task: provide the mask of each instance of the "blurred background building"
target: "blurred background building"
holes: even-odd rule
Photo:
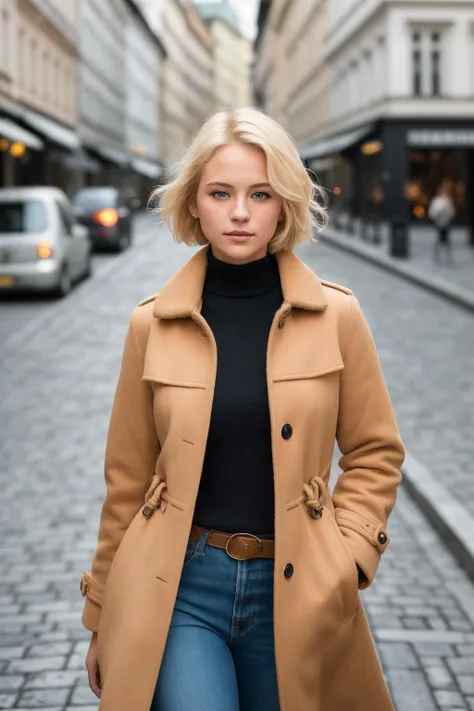
[[[429,202],[441,182],[447,185],[455,202],[457,224],[473,226],[474,208],[469,196],[474,189],[474,0],[429,2],[406,0],[403,4],[388,0],[259,0],[256,42],[241,32],[241,7],[250,3],[221,0],[0,0],[0,185],[53,184],[70,193],[85,185],[114,184],[144,196],[179,157],[203,122],[212,112],[254,103],[262,107],[284,125],[295,139],[308,167],[331,193],[333,214],[353,220],[425,222]]]
[[[231,110],[239,106],[246,106],[252,104],[251,79],[251,68],[253,56],[253,46],[250,39],[242,35],[238,18],[235,11],[228,0],[206,1],[201,0],[194,3],[197,9],[209,28],[214,49],[213,70],[213,89],[216,111]]]
[[[250,72],[253,53],[252,41],[242,36],[236,15],[226,0],[210,3],[206,9],[187,0],[0,0],[0,186],[55,185],[71,195],[83,186],[114,185],[140,196],[144,202],[151,186],[159,181],[165,168],[177,160],[203,122],[214,110],[249,104],[251,100]]]
[[[334,208],[358,218],[424,221],[429,203],[440,183],[444,182],[450,189],[456,204],[457,223],[472,225],[474,220],[471,196],[474,188],[474,2],[424,2],[413,0],[405,2],[341,0],[262,0],[259,14],[255,67],[255,100],[279,119],[299,143],[301,155],[327,188],[336,187]]]

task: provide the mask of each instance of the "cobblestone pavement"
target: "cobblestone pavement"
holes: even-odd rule
[[[29,327],[26,341],[1,352],[2,404],[0,410],[0,676],[0,708],[91,711],[98,703],[88,688],[84,662],[90,635],[81,625],[82,600],[79,595],[79,578],[84,567],[88,567],[95,548],[99,512],[104,493],[102,472],[106,431],[129,313],[137,302],[155,291],[195,250],[175,245],[169,236],[150,222],[136,248],[114,260],[114,267],[54,307],[46,322],[39,321],[37,331]],[[384,670],[399,711],[474,710],[474,588],[402,490],[389,529],[392,540],[373,587],[363,595]],[[320,245],[300,249],[301,256],[323,277],[345,283],[355,289],[371,322],[408,447],[431,467],[441,458],[450,463],[441,470],[454,478],[469,448],[458,436],[461,427],[469,442],[467,419],[472,402],[472,366],[468,373],[468,357],[473,345],[472,323],[465,313],[343,253]]]
[[[434,247],[436,240],[436,233],[433,227],[415,227],[410,230],[410,259],[405,261],[430,277],[436,277],[468,290],[474,293],[474,249],[468,246],[468,236],[465,228],[456,227],[451,230],[452,256],[452,263],[446,263],[442,254],[439,264],[434,262]],[[385,224],[381,231],[381,244],[372,247],[378,253],[389,254],[389,230]],[[362,241],[360,236],[360,226],[351,239]],[[370,246],[370,241],[363,241],[364,246]],[[369,227],[368,236],[370,240],[372,232]],[[335,228],[335,224],[331,221],[331,227]],[[406,260],[396,260],[401,263]]]
[[[38,317],[44,318],[48,312],[54,313],[58,300],[47,295],[8,293],[0,289],[0,341],[3,350],[5,344],[9,345],[11,341],[15,342],[17,333],[29,324],[33,324]],[[92,279],[99,277],[106,269],[112,268],[117,255],[112,253],[93,253],[93,274]],[[134,239],[140,240],[141,231],[140,226],[148,221],[144,214],[140,213],[134,219]],[[90,288],[91,279],[75,284],[74,290]],[[135,236],[135,225],[137,228]]]

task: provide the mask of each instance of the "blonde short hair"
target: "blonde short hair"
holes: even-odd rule
[[[206,121],[193,140],[182,161],[175,166],[176,176],[173,180],[155,189],[150,196],[150,203],[159,204],[158,211],[173,234],[175,241],[192,246],[209,244],[198,221],[191,216],[189,208],[195,199],[203,168],[218,147],[238,142],[258,146],[264,151],[267,163],[268,180],[272,187],[283,199],[284,218],[278,225],[275,234],[269,244],[269,251],[273,253],[282,250],[291,250],[300,243],[313,240],[313,228],[321,229],[327,224],[326,197],[324,190],[312,182],[300,158],[294,142],[285,130],[276,122],[260,110],[251,107],[216,113]]]

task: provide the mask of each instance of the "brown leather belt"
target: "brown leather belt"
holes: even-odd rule
[[[274,558],[275,547],[275,543],[274,539],[261,539],[251,534],[245,533],[231,534],[212,530],[207,539],[207,543],[211,546],[226,550],[227,554],[232,558],[236,560],[248,560],[254,558]],[[200,540],[202,534],[205,529],[199,526],[193,525],[189,536],[191,540],[196,541]]]

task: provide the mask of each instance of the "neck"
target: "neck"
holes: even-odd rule
[[[204,292],[217,294],[221,296],[236,297],[243,297],[254,296],[268,291],[279,284],[279,271],[277,262],[274,256],[268,253],[262,258],[242,264],[233,264],[219,260],[209,248],[207,256],[208,262]]]

